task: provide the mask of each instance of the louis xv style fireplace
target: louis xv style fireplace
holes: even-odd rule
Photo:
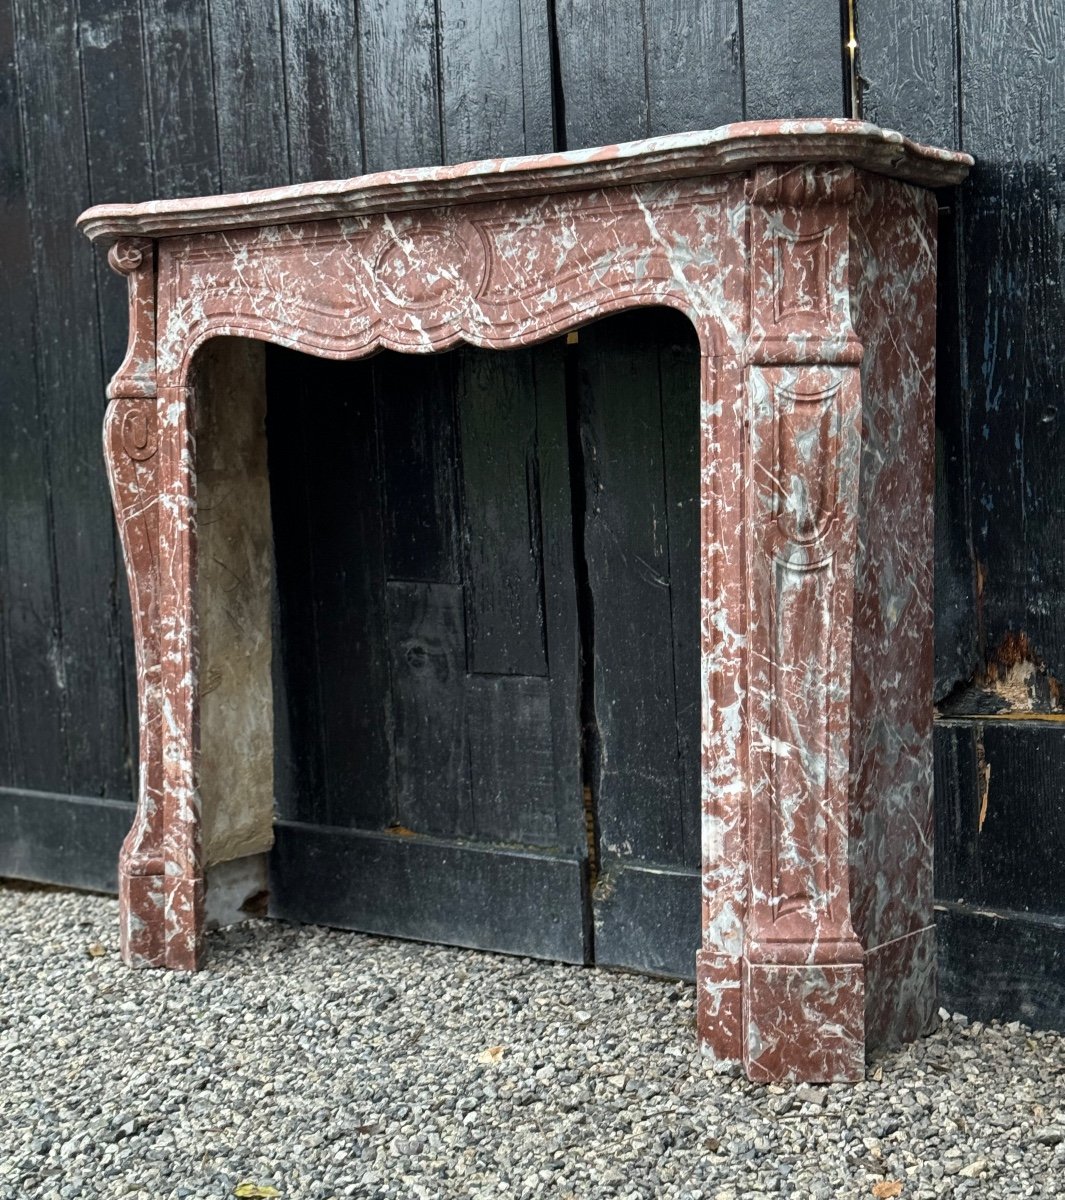
[[[127,963],[194,969],[201,963],[205,865],[242,852],[222,844],[243,819],[269,823],[272,801],[269,624],[269,524],[264,459],[254,448],[263,413],[236,382],[205,418],[195,367],[209,338],[259,339],[342,360],[387,348],[425,354],[460,342],[500,350],[535,343],[622,308],[666,304],[688,315],[701,345],[702,944],[697,953],[699,1036],[708,1051],[761,1079],[847,1080],[862,1077],[865,1048],[920,1035],[935,1005],[931,884],[931,589],[936,202],[930,188],[961,182],[972,161],[854,120],[749,123],[585,151],[395,172],[237,195],[90,208],[78,223],[129,282],[129,349],[108,390],[105,452],[132,595],[139,681],[140,782],[137,815],[120,858],[122,949]],[[197,571],[213,532],[196,514],[220,478],[238,495],[242,536],[262,544],[262,580],[245,599],[239,635],[219,631],[219,594]]]

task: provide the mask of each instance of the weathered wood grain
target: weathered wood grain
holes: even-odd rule
[[[1051,116],[1065,105],[1065,4],[1012,4],[999,0],[967,0],[961,7],[962,80],[961,84],[962,140],[979,160],[962,207],[964,323],[963,377],[970,404],[967,436],[972,476],[973,547],[977,561],[982,642],[992,664],[1012,655],[1008,643],[1022,636],[1028,647],[1020,657],[1043,663],[1054,680],[1065,675],[1065,544],[1059,532],[1064,488],[1059,464],[1065,448],[1065,360],[1060,343],[1065,314],[1062,211],[1065,189],[1061,163],[1065,132]]]
[[[466,711],[474,821],[478,838],[499,843],[557,847],[561,841],[556,809],[567,801],[576,808],[578,796],[556,798],[549,687],[545,678],[514,676],[470,676],[466,688]]]
[[[694,334],[684,321],[666,318],[659,333],[658,353],[663,433],[663,451],[668,539],[672,649],[674,671],[680,805],[677,817],[680,827],[681,863],[690,869],[701,860],[700,786],[701,727],[700,564],[699,436],[697,426],[699,353]]]
[[[461,430],[461,469],[464,523],[467,640],[470,672],[482,674],[545,675],[547,671],[542,588],[542,545],[536,435],[536,406],[530,352],[505,354],[463,353],[459,373],[458,406]]]
[[[380,828],[396,818],[391,776],[391,699],[386,627],[384,557],[381,517],[382,487],[375,422],[375,404],[366,364],[346,364],[291,355],[286,360],[287,378],[275,378],[271,396],[270,467],[274,482],[271,503],[283,522],[275,525],[283,651],[288,672],[287,702],[299,793],[285,807],[321,824]],[[305,763],[304,755],[320,754],[318,763]]]
[[[695,129],[708,129],[743,118],[742,33],[738,0],[711,0],[707,3],[693,3],[689,0],[645,0],[642,23],[646,45],[648,132],[651,136]]]
[[[16,66],[16,40],[11,7],[0,7],[0,257],[7,285],[0,287],[0,525],[0,771],[0,783],[39,790],[67,788],[70,784],[58,683],[52,664],[59,617],[56,611],[54,558],[50,525],[50,475],[41,411],[49,409],[50,397],[38,397],[35,355],[32,246]]]
[[[588,146],[695,129],[708,129],[743,118],[740,6],[736,0],[718,0],[700,5],[687,0],[627,0],[601,5],[566,0],[556,5],[561,90],[565,101],[565,133],[568,147]]]
[[[466,716],[466,651],[462,589],[456,585],[392,581],[387,585],[388,624],[395,717],[395,772],[398,822],[403,828],[426,834],[470,836],[474,831]]]
[[[89,181],[94,200],[120,200],[123,196],[155,194],[152,138],[149,125],[143,30],[139,9],[116,10],[111,0],[86,0],[78,6],[78,30]],[[100,338],[101,378],[106,380],[125,355],[128,329],[127,279],[110,270],[103,255],[96,255],[94,265]],[[135,660],[132,651],[132,623],[125,569],[117,536],[113,539],[120,654],[125,685],[124,696],[127,747],[138,746],[138,725]],[[130,796],[136,795],[138,768],[135,754],[127,752]],[[90,296],[70,298],[75,305],[89,304]]]
[[[443,139],[440,114],[438,45],[434,0],[361,0],[358,11],[358,47],[363,129],[364,170],[370,171],[435,164],[443,160]]]
[[[960,343],[966,320],[961,306],[958,196],[945,194],[941,208],[938,247],[937,362],[936,395],[937,461],[935,544],[935,611],[936,697],[939,701],[974,675],[978,662],[976,588],[971,536],[971,488],[968,441],[968,397],[961,378]],[[957,66],[957,15],[954,0],[909,0],[888,6],[860,0],[856,7],[863,116],[887,127],[904,129],[928,143],[957,147],[961,136]]]
[[[775,0],[742,0],[745,118],[750,120],[844,115],[843,33],[839,0],[800,0],[782,5]]]
[[[958,92],[955,0],[897,0],[889,5],[870,0],[857,0],[855,11],[859,44],[862,115],[869,120],[889,128],[905,129],[907,136],[936,146],[959,148],[960,128]]]
[[[568,149],[637,139],[648,135],[648,106],[644,38],[641,15],[641,0],[615,0],[609,5],[588,4],[578,0],[555,0],[555,14],[561,87],[565,105],[565,136]]]
[[[215,115],[218,132],[222,187],[225,191],[251,190],[290,182],[284,53],[282,45],[279,0],[212,0],[210,7],[211,46],[214,71]]]
[[[680,320],[669,314],[632,314],[598,324],[581,334],[581,421],[587,489],[585,543],[594,614],[594,705],[599,744],[595,794],[603,869],[615,858],[697,868],[699,847],[690,834],[698,825],[698,793],[683,800],[693,765],[681,758],[678,712],[678,688],[688,723],[699,677],[678,679],[674,644],[698,646],[698,622],[674,631],[674,585],[697,592],[698,552],[688,533],[671,557],[670,539],[672,507],[697,505],[698,473],[690,450],[681,456],[674,432],[669,443],[677,457],[669,466],[672,505],[667,498],[663,426],[664,397],[656,336]],[[698,379],[692,371],[683,390],[674,383],[669,399],[671,426],[678,424],[693,438],[697,427]],[[682,603],[682,612],[693,618],[696,609]],[[693,738],[684,738],[690,756]]]
[[[52,692],[64,729],[63,744],[46,757],[53,769],[65,760],[64,782],[55,791],[75,784],[82,793],[115,796],[128,795],[126,728],[113,522],[107,489],[97,454],[86,450],[98,447],[104,399],[93,256],[79,241],[71,225],[72,198],[90,194],[76,25],[70,12],[52,20],[43,7],[20,0],[14,6],[27,200],[33,251],[33,278],[26,282],[34,307],[34,356],[39,417],[36,434],[43,444],[48,476],[47,499],[53,553],[54,606],[46,659],[54,678]]]
[[[439,29],[441,126],[443,138],[443,162],[460,162],[501,155],[546,152],[553,148],[552,95],[548,33],[548,0],[439,0]]]
[[[270,911],[273,916],[405,937],[578,963],[585,961],[582,917],[584,880],[580,864],[574,860],[510,849],[485,848],[453,840],[351,830],[334,830],[283,822],[276,827],[277,839],[271,857]]]
[[[281,23],[284,57],[284,82],[292,182],[353,177],[362,173],[363,165],[359,93],[356,5],[347,0],[281,0]]]
[[[975,1020],[1021,1020],[1034,1027],[1060,1029],[1065,1001],[1065,920],[1016,910],[987,910],[963,904],[938,904],[936,916],[940,1002],[950,1010],[964,1012]]]
[[[538,346],[530,359],[536,412],[536,458],[540,500],[543,615],[546,640],[551,730],[554,766],[552,809],[559,845],[583,861],[589,856],[584,808],[581,714],[581,680],[582,656],[576,575],[580,543],[575,526],[581,518],[575,505],[575,488],[583,490],[583,480],[572,477],[571,464],[575,449],[570,436],[576,433],[576,391],[569,386],[575,349],[562,338]]]
[[[454,355],[423,357],[384,354],[372,362],[384,485],[383,518],[387,575],[393,579],[424,582],[461,583],[461,562],[457,426],[455,383],[457,363]]]
[[[0,787],[0,827],[5,831],[0,843],[0,878],[19,878],[45,883],[60,881],[68,886],[101,891],[116,892],[119,847],[134,817],[135,807],[132,801],[118,800]]]
[[[1061,863],[1065,853],[1065,745],[1058,728],[1034,721],[943,721],[937,731],[937,897],[946,901],[960,901],[979,906],[1023,909],[1065,917],[1065,898],[1061,886]]]
[[[222,188],[218,131],[215,116],[215,92],[208,4],[189,4],[182,0],[141,0],[147,73],[148,109],[155,173],[155,194],[161,196],[207,195]]]

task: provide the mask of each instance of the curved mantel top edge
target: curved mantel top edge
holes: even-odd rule
[[[847,162],[864,169],[930,188],[961,183],[975,161],[968,154],[926,146],[869,123],[850,119],[805,119],[732,123],[712,130],[676,134],[587,149],[518,157],[488,159],[453,165],[388,171],[340,181],[316,182],[225,195],[94,206],[81,214],[76,223],[91,241],[112,241],[122,237],[159,237],[328,219],[359,214],[436,207],[668,179],[741,172],[773,162]]]

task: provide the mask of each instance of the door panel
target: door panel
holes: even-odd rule
[[[383,354],[367,363],[335,363],[270,349],[269,430],[279,598],[280,650],[275,672],[280,793],[271,887],[274,914],[374,931],[576,961],[587,959],[586,842],[580,780],[580,717],[563,345],[497,355],[466,348],[431,358]]]
[[[379,932],[690,977],[699,936],[698,353],[693,331],[676,313],[643,311],[599,322],[573,338],[507,354],[464,349],[429,358],[383,354],[366,363],[337,363],[269,350],[269,430],[279,603],[276,671],[278,823],[271,887],[274,914]]]
[[[593,891],[596,961],[691,978],[699,937],[700,801],[698,347],[692,327],[675,313],[656,310],[625,314],[582,331],[579,342],[579,407],[585,493],[584,545],[592,623],[589,638],[594,671],[589,775],[599,834],[598,877]]]

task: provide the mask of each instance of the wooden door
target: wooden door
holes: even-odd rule
[[[428,358],[385,353],[367,363],[341,364],[272,351],[268,423],[281,634],[277,668],[278,826],[271,875],[272,909],[277,915],[378,932],[580,962],[587,955],[587,846],[580,776],[579,666],[563,345],[556,343],[530,351],[494,354],[466,349]]]
[[[675,312],[653,310],[624,314],[582,330],[578,346],[577,396],[583,469],[583,541],[587,608],[585,655],[591,670],[586,695],[586,770],[597,819],[597,859],[593,879],[594,951],[596,962],[691,978],[700,935],[700,796],[698,348],[693,328]]]
[[[691,328],[675,314],[633,313],[529,350],[497,354],[466,348],[427,358],[386,353],[366,363],[336,363],[270,349],[268,422],[279,601],[276,671],[278,826],[271,873],[272,912],[283,917],[577,962],[592,961],[691,976],[698,939],[698,601],[697,350]]]

